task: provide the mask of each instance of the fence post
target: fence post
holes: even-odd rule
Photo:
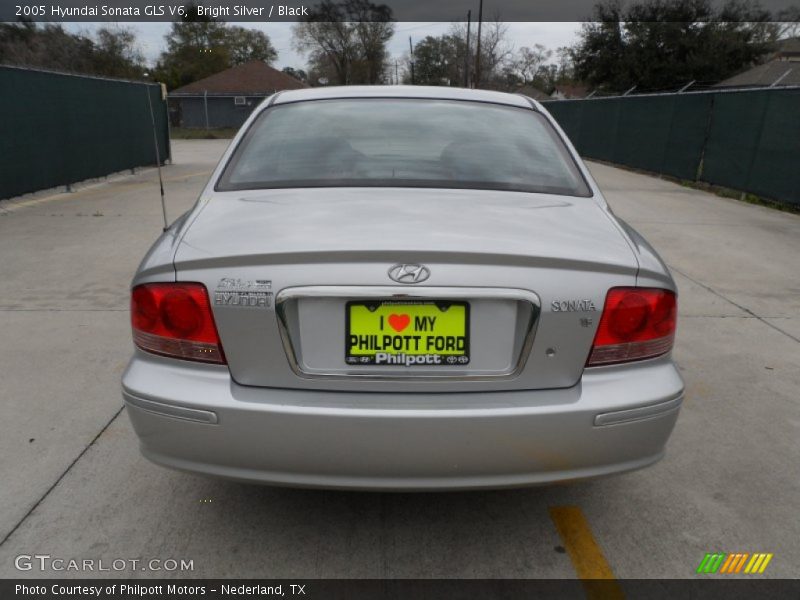
[[[700,159],[696,171],[694,181],[700,181],[703,173],[704,163],[707,147],[713,122],[714,108],[716,94],[711,94],[711,99],[709,109],[709,115],[707,121],[701,150]]]
[[[671,105],[670,118],[665,143],[663,149],[662,157],[659,170],[660,171],[659,176],[661,177],[665,171],[664,169],[672,134],[674,121],[675,118],[676,106],[678,102],[678,96],[673,96]]]
[[[207,90],[204,90],[204,108],[205,118],[206,130],[210,129],[209,128],[209,116],[208,112],[207,95]]]
[[[578,152],[583,155],[582,135],[582,131],[583,113],[585,108],[586,102],[582,101],[575,101],[578,102],[577,115],[576,136],[576,140],[573,140],[576,146],[578,146]]]
[[[166,133],[165,148],[166,154],[164,158],[165,164],[172,164],[171,147],[171,128],[169,107],[168,94],[166,84],[159,82],[161,96],[164,108],[165,122],[165,135]]]
[[[614,131],[612,139],[610,141],[610,151],[609,153],[611,162],[617,162],[617,156],[616,152],[620,133],[620,115],[622,111],[622,103],[626,101],[620,98],[618,99],[612,99],[608,101],[615,103],[616,109],[614,116]],[[621,165],[623,163],[619,161]]]

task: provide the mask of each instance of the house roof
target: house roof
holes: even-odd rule
[[[287,74],[273,68],[261,61],[251,61],[228,69],[173,90],[170,94],[174,96],[202,94],[206,92],[210,94],[235,94],[239,95],[254,94],[270,94],[280,90],[308,88],[306,84]]]
[[[792,37],[788,38],[785,38],[777,42],[777,54],[780,56],[795,56],[800,55],[800,37]]]
[[[737,87],[760,86],[769,86],[776,82],[780,85],[800,85],[800,61],[775,59],[750,69],[718,83],[713,87]]]

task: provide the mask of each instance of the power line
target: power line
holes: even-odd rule
[[[477,40],[476,63],[474,84],[475,88],[480,88],[481,76],[481,48],[482,26],[482,20],[483,0],[480,0],[479,5],[477,36]]]

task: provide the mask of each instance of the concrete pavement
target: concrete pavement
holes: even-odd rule
[[[773,552],[766,577],[794,577],[800,564],[800,524],[795,515],[800,496],[797,466],[800,462],[800,268],[800,217],[703,193],[650,177],[594,163],[591,167],[615,211],[646,236],[673,270],[680,290],[680,320],[675,357],[688,384],[687,399],[664,461],[649,469],[614,478],[552,487],[498,492],[431,494],[372,494],[274,489],[204,479],[159,468],[141,458],[119,395],[119,378],[131,348],[127,311],[129,278],[162,225],[155,169],[69,194],[45,194],[0,203],[0,392],[4,415],[0,428],[0,577],[87,575],[82,573],[20,572],[13,566],[16,555],[42,553],[65,558],[169,558],[194,560],[194,571],[184,573],[110,572],[106,576],[283,577],[575,577],[575,571],[547,509],[556,506],[579,506],[616,577],[691,577],[705,552]],[[227,142],[175,141],[175,163],[164,169],[171,217],[189,208]]]

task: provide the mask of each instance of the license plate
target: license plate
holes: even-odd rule
[[[408,367],[417,366],[463,366],[469,364],[469,306],[467,302],[450,301],[353,301],[346,304],[345,333],[345,360],[347,364]]]

